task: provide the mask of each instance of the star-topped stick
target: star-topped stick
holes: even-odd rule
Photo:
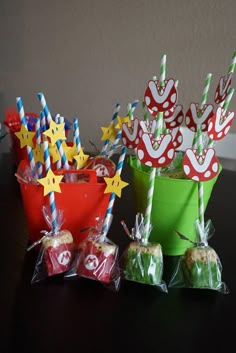
[[[77,150],[78,154],[74,155],[73,159],[74,158],[77,164],[77,169],[80,169],[84,167],[87,162],[89,155],[84,154],[83,150],[81,146],[81,142],[80,138],[79,127],[78,118],[74,118],[73,125],[74,123],[74,137],[75,143]]]
[[[51,142],[56,144],[57,147],[59,151],[62,161],[63,165],[66,169],[70,169],[67,159],[62,146],[61,140],[65,140],[65,132],[63,132],[64,128],[64,124],[56,124],[53,120],[45,99],[43,93],[38,93],[38,97],[42,106],[44,114],[49,124],[49,129],[44,132],[44,135],[51,138]]]
[[[56,204],[55,199],[55,192],[61,192],[59,183],[60,183],[63,177],[64,176],[57,176],[52,172],[51,167],[50,156],[48,147],[48,143],[49,142],[45,141],[43,142],[44,156],[46,173],[47,173],[45,178],[38,179],[38,181],[44,188],[44,195],[45,197],[48,193],[49,195],[49,199],[51,215],[52,229],[53,233],[56,233],[58,229],[57,214]]]
[[[20,140],[21,147],[22,149],[25,145],[27,148],[27,153],[30,164],[31,171],[34,173],[36,172],[36,166],[34,157],[32,149],[33,145],[33,141],[32,140],[35,135],[35,133],[33,132],[29,132],[27,126],[27,124],[24,111],[23,102],[21,97],[17,97],[16,99],[17,107],[21,122],[21,129],[20,131],[15,133],[15,134]]]
[[[116,136],[115,121],[117,118],[120,109],[120,105],[121,104],[117,103],[115,109],[114,108],[113,114],[110,125],[107,127],[101,127],[103,134],[101,140],[105,142],[104,143],[102,150],[101,151],[102,156],[107,154],[107,149],[110,142],[114,140]]]
[[[106,178],[106,179],[110,179],[109,182],[109,191],[106,192],[111,192],[108,205],[105,216],[104,223],[102,229],[102,233],[105,237],[108,231],[109,223],[111,218],[113,206],[115,201],[115,198],[116,194],[120,195],[121,191],[122,188],[128,185],[128,183],[122,182],[120,179],[120,177],[122,170],[126,154],[126,148],[127,147],[123,146],[121,152],[117,166],[116,171],[115,180],[112,178]],[[110,182],[113,179],[114,182],[113,185]],[[107,180],[106,180],[107,184],[108,182]]]

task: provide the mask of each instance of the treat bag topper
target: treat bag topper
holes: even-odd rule
[[[31,282],[32,283],[38,282],[44,280],[48,277],[62,273],[68,270],[70,266],[73,259],[74,253],[74,246],[72,234],[69,230],[60,230],[63,223],[63,212],[60,210],[57,211],[56,225],[57,224],[56,228],[53,227],[53,220],[51,214],[48,207],[44,205],[42,208],[42,211],[46,222],[50,230],[42,230],[41,233],[43,234],[42,238],[34,243],[27,249],[28,251],[37,246],[41,243],[41,246],[36,263],[34,271]]]
[[[120,276],[118,264],[118,246],[109,239],[107,237],[107,233],[110,227],[112,220],[112,216],[111,214],[108,227],[104,233],[103,228],[104,219],[98,217],[96,227],[92,227],[88,236],[80,245],[78,254],[71,269],[65,277],[71,277],[78,276],[94,280],[100,282],[109,289],[116,291],[119,289],[120,280]]]
[[[156,243],[157,244],[148,242],[148,240],[151,230],[151,224],[147,235],[146,233],[143,214],[138,213],[135,220],[135,224],[130,233],[124,221],[121,222],[127,234],[132,240],[128,246],[123,253],[121,262],[122,264],[122,270],[124,278],[128,280],[144,284],[147,284],[155,286],[163,292],[167,292],[167,288],[165,283],[162,279],[163,269],[163,258],[161,245]]]
[[[179,260],[169,283],[169,287],[179,287],[216,290],[224,294],[228,293],[228,289],[224,282],[222,282],[222,268],[219,257],[213,248],[208,245],[208,241],[213,234],[215,230],[210,219],[208,220],[203,228],[198,218],[196,224],[198,239],[194,242],[188,239],[189,238],[177,232],[176,232],[181,239],[191,242],[193,246],[188,248],[183,256],[181,256]]]

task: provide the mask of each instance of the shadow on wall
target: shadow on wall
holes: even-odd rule
[[[0,135],[5,137],[3,137],[0,141],[0,153],[10,152],[10,142],[9,135],[3,123],[3,122],[5,119],[5,101],[3,92],[0,92],[0,118],[1,128]],[[5,135],[6,132],[6,136],[3,135]]]

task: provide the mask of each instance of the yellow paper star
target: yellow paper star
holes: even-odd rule
[[[103,134],[101,140],[103,141],[107,140],[114,141],[116,136],[117,132],[113,123],[112,123],[107,127],[101,127]]]
[[[17,132],[15,132],[15,134],[20,141],[20,147],[22,148],[26,146],[34,147],[33,138],[35,136],[35,132],[31,132],[27,130],[25,126],[22,123],[21,127],[21,130]]]
[[[82,147],[78,155],[76,155],[73,157],[76,161],[77,165],[77,169],[80,169],[84,167],[89,157],[89,155],[84,154]]]
[[[36,144],[35,148],[32,150],[33,152],[35,162],[42,162],[40,163],[44,164],[44,152],[41,145],[37,144]]]
[[[117,129],[122,129],[123,122],[124,123],[128,123],[128,127],[131,127],[131,121],[129,116],[122,117],[118,116],[117,118],[118,120],[118,124],[114,127]]]
[[[59,184],[63,178],[63,176],[58,176],[53,173],[51,169],[50,168],[45,178],[38,179],[38,181],[44,188],[44,196],[45,196],[51,192],[53,192],[52,191],[61,193],[60,185]]]
[[[52,146],[50,143],[49,147],[49,151],[50,155],[52,158],[53,163],[55,163],[61,159],[61,157],[58,149],[56,145]]]
[[[64,125],[65,125],[64,123],[60,124],[56,124],[52,119],[49,126],[49,129],[42,133],[46,136],[49,137],[52,145],[56,145],[54,144],[59,140],[66,140]]]
[[[73,161],[74,156],[78,154],[78,152],[77,148],[75,144],[72,144],[74,145],[70,147],[70,150],[68,154],[68,161]]]
[[[121,180],[121,178],[119,174],[117,172],[114,177],[110,178],[108,177],[104,177],[105,183],[106,181],[107,186],[104,192],[105,193],[109,193],[113,192],[119,197],[121,197],[121,190],[128,185],[128,183]]]
[[[72,162],[73,160],[73,156],[77,154],[78,153],[75,145],[71,146],[68,146],[64,140],[62,143],[62,145],[63,149],[66,156],[67,161],[68,161]]]

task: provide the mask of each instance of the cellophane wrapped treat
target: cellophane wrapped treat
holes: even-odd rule
[[[100,282],[110,289],[116,291],[119,289],[120,281],[120,274],[118,260],[118,246],[108,239],[101,229],[101,222],[99,221],[96,227],[92,228],[86,240],[79,244],[78,254],[71,268],[65,276],[67,278],[77,276],[95,280]]]
[[[37,245],[41,242],[41,247],[36,263],[31,283],[39,282],[49,277],[63,273],[67,271],[70,267],[73,260],[74,254],[74,246],[73,237],[70,231],[66,230],[59,230],[62,222],[58,221],[59,228],[54,231],[47,232],[46,230],[41,232],[45,234],[41,239],[29,247],[28,250]],[[49,225],[51,224],[49,215],[46,207],[44,205],[43,209],[44,215],[46,220]],[[62,220],[62,213],[59,213],[59,216]]]
[[[147,241],[146,237],[144,237],[144,220],[143,215],[139,214],[136,217],[135,227],[133,228],[131,233],[127,232],[127,233],[133,241],[129,244],[122,255],[121,261],[122,273],[124,278],[128,280],[141,283],[155,286],[159,288],[162,292],[167,292],[167,288],[165,283],[162,278],[163,272],[163,258],[161,245],[157,243],[151,243]]]
[[[219,257],[213,248],[208,245],[208,240],[214,231],[211,221],[208,221],[204,230],[201,230],[199,222],[197,220],[196,224],[200,240],[194,243],[194,246],[186,250],[183,256],[180,257],[173,275],[169,283],[169,287],[180,287],[216,290],[224,294],[228,293],[228,289],[226,285],[222,280],[222,266]],[[180,235],[183,239],[188,240],[184,235]]]

